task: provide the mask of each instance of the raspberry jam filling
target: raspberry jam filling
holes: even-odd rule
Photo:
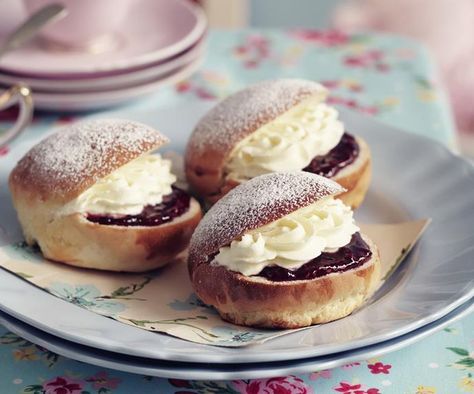
[[[88,214],[86,219],[92,222],[104,225],[133,226],[157,226],[168,222],[188,211],[190,204],[190,196],[184,191],[178,188],[174,187],[171,193],[163,197],[163,201],[158,204],[145,206],[140,214],[136,215],[114,216],[106,216],[94,214]]]
[[[330,151],[326,155],[320,156],[315,156],[308,166],[303,169],[304,171],[327,177],[333,177],[342,169],[355,161],[359,154],[360,149],[358,144],[354,137],[348,133],[344,133],[339,143]]]
[[[312,260],[306,263],[296,270],[290,270],[277,266],[267,266],[257,275],[272,281],[278,282],[281,281],[308,280],[313,279],[337,272],[342,272],[356,268],[362,265],[370,259],[372,255],[370,248],[357,231],[352,237],[350,243],[340,248],[335,253],[324,253]]]

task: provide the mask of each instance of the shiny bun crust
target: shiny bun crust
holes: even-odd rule
[[[380,279],[381,264],[377,247],[363,234],[363,239],[370,246],[372,253],[371,259],[358,268],[338,273],[334,273],[310,280],[275,282],[259,277],[250,277],[228,270],[226,267],[201,263],[193,272],[192,277],[196,293],[203,302],[216,308],[222,318],[232,323],[246,326],[285,329],[296,328],[333,321],[348,315],[363,304],[377,289]]]
[[[184,214],[167,223],[157,226],[136,226],[130,227],[98,224],[89,221],[81,214],[58,215],[61,208],[100,179],[130,161],[164,144],[168,140],[157,131],[139,123],[121,120],[101,120],[74,125],[47,138],[31,149],[20,161],[10,175],[9,184],[14,205],[27,243],[31,245],[37,243],[46,258],[75,266],[115,271],[142,272],[165,265],[186,248],[191,236],[201,217],[201,210],[196,200],[191,199],[190,209]]]
[[[331,178],[347,190],[336,197],[341,199],[344,203],[354,209],[358,208],[362,203],[369,188],[371,179],[371,153],[368,144],[360,137],[355,137],[360,149],[359,154],[356,160],[336,174],[337,175]],[[232,179],[226,179],[218,192],[208,196],[207,200],[210,204],[214,204],[235,187],[239,185],[239,181]]]
[[[226,160],[237,143],[265,124],[273,120],[294,106],[310,98],[318,98],[322,101],[326,98],[327,90],[316,82],[298,79],[277,79],[258,83],[229,96],[208,112],[199,122],[195,128],[188,142],[185,155],[185,168],[188,181],[193,189],[201,196],[208,199],[221,192],[224,180],[224,175],[223,171]]]

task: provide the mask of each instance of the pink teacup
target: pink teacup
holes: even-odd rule
[[[121,23],[124,21],[133,0],[23,0],[28,15],[49,4],[55,3],[63,5],[66,9],[68,13],[64,18],[52,24],[41,31],[40,36],[49,47],[53,48],[75,50],[101,51],[113,49],[117,46]]]

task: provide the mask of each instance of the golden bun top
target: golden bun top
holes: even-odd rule
[[[143,154],[156,149],[168,142],[167,138],[159,132],[148,126],[134,121],[115,119],[102,119],[77,123],[62,129],[46,138],[33,147],[17,164],[10,175],[9,182],[12,191],[26,193],[36,196],[44,200],[54,201],[58,203],[65,203],[73,199],[92,186],[100,179],[108,175],[115,170]]]

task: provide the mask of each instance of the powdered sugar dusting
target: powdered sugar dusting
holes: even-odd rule
[[[260,82],[230,96],[218,104],[199,121],[188,143],[188,151],[195,151],[194,154],[200,154],[211,147],[220,151],[228,152],[242,139],[263,125],[269,122],[306,98],[319,93],[324,98],[327,90],[321,85],[315,82],[301,79],[280,79]]]
[[[137,122],[117,119],[104,119],[77,123],[61,130],[42,141],[31,149],[18,163],[12,174],[13,181],[28,187],[33,187],[35,191],[41,194],[47,193],[52,196],[61,198],[73,194],[78,194],[95,183],[99,179],[143,153],[156,148],[168,141],[166,137],[148,126]]]
[[[285,173],[270,173],[256,177],[240,185],[232,190],[215,204],[207,213],[199,224],[192,237],[190,245],[190,258],[194,264],[206,261],[208,256],[218,251],[220,247],[227,245],[233,240],[245,232],[262,226],[310,204],[324,197],[341,193],[345,190],[334,181],[308,172],[289,172]]]

